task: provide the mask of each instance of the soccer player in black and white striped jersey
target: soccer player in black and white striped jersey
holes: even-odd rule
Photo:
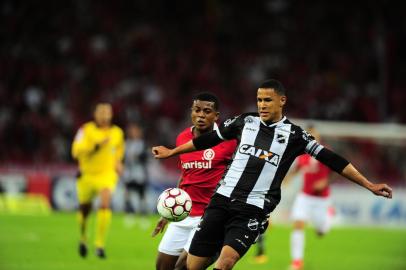
[[[206,210],[192,242],[187,260],[187,268],[192,270],[203,269],[207,262],[216,252],[220,251],[220,256],[215,265],[214,269],[231,270],[235,264],[248,250],[262,231],[262,226],[281,199],[281,183],[289,168],[297,156],[307,153],[346,178],[369,190],[376,195],[391,198],[393,190],[386,184],[375,184],[371,182],[355,169],[353,165],[345,159],[317,142],[313,137],[300,127],[290,122],[282,113],[287,100],[285,89],[279,81],[271,79],[262,83],[257,90],[257,101],[258,113],[245,113],[225,121],[218,130],[203,135],[173,149],[169,149],[163,146],[152,147],[152,152],[156,158],[161,159],[184,153],[211,147],[224,140],[237,139],[238,144],[231,163],[225,172]]]

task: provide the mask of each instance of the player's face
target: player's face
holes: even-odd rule
[[[142,137],[143,133],[142,129],[139,126],[135,125],[130,125],[128,128],[127,132],[129,137],[130,138],[134,139],[138,139]]]
[[[94,117],[96,122],[99,126],[104,127],[109,126],[111,123],[112,118],[113,114],[112,112],[112,108],[110,104],[101,104],[97,105],[95,110]]]
[[[257,102],[258,112],[260,116],[262,121],[266,122],[267,121],[273,121],[271,122],[279,121],[282,117],[282,109],[286,102],[286,96],[280,95],[275,92],[273,88],[259,88],[257,92]]]
[[[215,122],[216,121],[218,120],[219,112],[216,111],[214,107],[214,102],[204,101],[198,100],[194,100],[192,105],[191,112],[191,119],[194,126],[198,131],[203,132],[207,131],[212,129]]]

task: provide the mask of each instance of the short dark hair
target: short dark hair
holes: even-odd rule
[[[214,108],[217,112],[219,109],[219,101],[218,97],[214,94],[210,92],[200,92],[193,97],[193,101],[196,100],[212,102],[214,103]]]
[[[280,95],[286,95],[286,91],[284,87],[280,81],[273,79],[269,79],[264,81],[263,81],[259,87],[260,88],[270,89],[274,89],[275,92]]]

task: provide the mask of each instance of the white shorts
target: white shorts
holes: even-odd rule
[[[171,222],[168,226],[166,231],[158,247],[158,251],[169,255],[178,256],[185,250],[188,252],[193,237],[197,227],[201,219],[201,216],[192,216],[194,217],[189,217],[179,222]]]
[[[319,197],[307,195],[303,193],[298,194],[295,200],[292,208],[291,219],[294,221],[310,221],[315,227],[318,231],[324,233],[328,232],[331,226],[332,220],[332,216],[329,212],[329,207],[331,206],[331,202],[329,197]]]

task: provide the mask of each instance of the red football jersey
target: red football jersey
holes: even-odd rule
[[[190,196],[192,200],[192,210],[189,216],[199,216],[203,215],[204,211],[214,192],[216,186],[221,179],[227,166],[231,161],[231,159],[237,144],[236,140],[232,140],[228,141],[224,141],[213,147],[208,149],[182,154],[179,156],[180,160],[180,166],[182,173],[179,187],[187,192]],[[176,145],[178,146],[189,141],[193,138],[192,128],[187,128],[179,134],[176,141]]]
[[[326,166],[320,162],[310,156],[311,155],[305,154],[307,155],[302,155],[298,157],[298,161],[297,165],[303,172],[303,186],[302,190],[304,193],[312,196],[325,197],[329,196],[330,192],[329,186],[326,186],[322,191],[316,191],[314,188],[314,184],[319,180],[328,178],[329,172],[330,174],[330,169]]]

